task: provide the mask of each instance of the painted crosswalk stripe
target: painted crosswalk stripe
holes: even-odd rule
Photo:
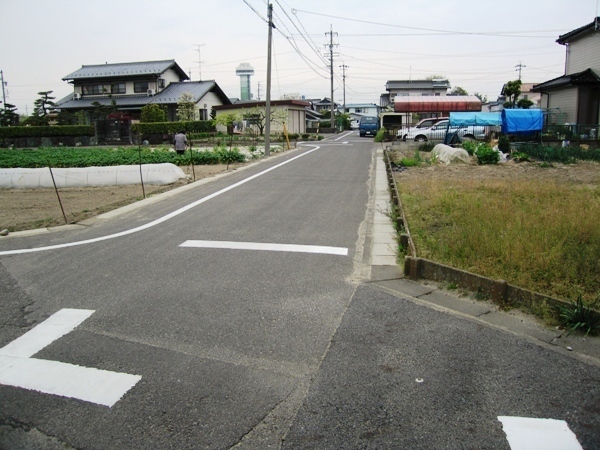
[[[0,384],[27,389],[49,394],[73,398],[106,406],[111,407],[140,380],[142,376],[103,370],[55,361],[30,358],[37,352],[74,329],[92,314],[94,310],[62,309],[24,335],[0,349]]]
[[[499,416],[498,419],[503,425],[503,430],[507,437],[511,450],[583,450],[577,439],[575,434],[570,430],[567,423],[563,420]]]
[[[348,256],[348,249],[341,247],[316,246],[312,245],[297,245],[287,244],[265,243],[242,242],[222,241],[188,240],[181,244],[180,247],[206,248],[221,249],[246,250],[266,251],[289,252],[324,254],[343,256]]]

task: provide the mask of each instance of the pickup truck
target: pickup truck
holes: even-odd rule
[[[403,138],[403,140],[426,141],[431,140],[444,141],[447,132],[452,134],[456,132],[459,138],[464,139],[476,139],[480,140],[485,139],[486,133],[486,126],[448,127],[449,120],[442,120],[429,128],[421,129],[414,129],[408,132]]]

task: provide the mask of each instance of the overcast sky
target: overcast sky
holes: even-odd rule
[[[310,98],[330,97],[328,31],[333,30],[335,82],[334,100],[341,103],[343,98],[342,65],[346,66],[346,103],[377,103],[387,80],[422,79],[435,74],[446,77],[453,87],[460,86],[472,94],[478,92],[495,101],[505,81],[518,79],[517,65],[522,64],[522,82],[542,82],[564,74],[565,47],[555,42],[558,36],[590,23],[598,12],[598,0],[273,0],[275,30],[273,36],[272,99],[295,93]],[[3,37],[0,49],[0,68],[7,83],[7,103],[17,105],[19,114],[31,113],[38,92],[52,90],[57,100],[72,92],[72,87],[61,79],[84,65],[173,59],[194,79],[214,79],[229,97],[240,97],[239,79],[234,72],[241,62],[249,62],[256,71],[251,83],[254,97],[265,98],[267,57],[267,3],[262,0],[3,0],[0,4]]]

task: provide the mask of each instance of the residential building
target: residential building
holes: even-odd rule
[[[346,113],[354,117],[367,116],[379,116],[380,107],[373,103],[358,103],[356,104],[346,104],[345,107]],[[343,106],[338,110],[343,113]]]
[[[386,84],[386,93],[381,94],[380,99],[380,108],[393,108],[396,97],[415,96],[446,96],[448,91],[451,87],[450,82],[445,79],[434,79],[430,80],[389,80]]]
[[[564,75],[534,86],[532,90],[541,94],[541,107],[548,110],[548,122],[558,124],[568,123],[582,125],[590,125],[597,130],[600,117],[600,17],[595,17],[592,22],[579,28],[560,36],[555,42],[565,46],[566,55]]]
[[[288,133],[296,133],[300,134],[306,132],[306,113],[310,103],[305,101],[297,100],[277,100],[270,103],[272,118],[270,130],[272,134],[281,133],[284,131],[284,122]],[[214,109],[217,118],[223,114],[234,113],[238,115],[240,119],[239,123],[236,123],[236,131],[241,132],[245,131],[246,127],[253,125],[253,119],[259,119],[261,128],[264,124],[264,118],[266,105],[266,101],[252,101],[248,102],[239,102],[234,104],[215,106]],[[217,131],[226,131],[224,127],[218,126]]]
[[[140,118],[141,108],[149,104],[158,104],[167,106],[168,118],[171,122],[177,120],[176,111],[178,101],[183,93],[190,93],[197,107],[199,119],[208,119],[214,106],[231,103],[214,80],[197,82],[188,82],[189,78],[174,60],[156,61],[136,62],[112,64],[86,65],[66,76],[62,79],[73,85],[73,93],[58,101],[57,108],[71,112],[85,111],[90,122],[96,105],[109,106],[114,105],[118,111],[135,120]]]

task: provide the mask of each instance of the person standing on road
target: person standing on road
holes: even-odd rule
[[[187,138],[183,131],[179,131],[174,137],[174,145],[176,153],[181,155],[185,153],[187,142]]]

